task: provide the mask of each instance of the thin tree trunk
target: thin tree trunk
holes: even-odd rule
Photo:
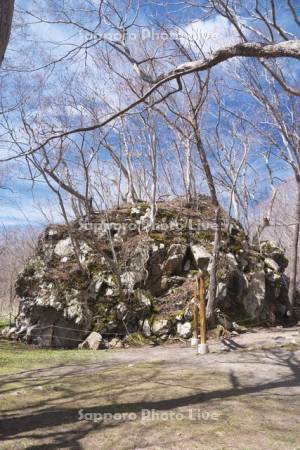
[[[200,135],[198,124],[195,117],[192,121],[192,125],[193,127],[197,150],[204,170],[208,186],[212,201],[214,205],[214,206],[219,207],[219,203],[217,197],[215,186],[212,174],[210,168],[205,149],[202,142]]]
[[[300,229],[300,174],[296,174],[297,194],[296,203],[295,218],[296,222],[293,235],[292,246],[291,267],[291,271],[289,289],[289,305],[291,313],[294,305],[296,293],[297,281],[298,254],[299,235]]]
[[[192,195],[191,196],[192,176],[192,155],[191,142],[187,139],[186,146],[186,183],[185,181],[186,187],[186,195],[187,203],[190,203]]]
[[[156,215],[157,209],[156,205],[157,193],[157,144],[155,132],[151,137],[151,157],[152,175],[152,179],[151,200],[151,229],[153,229],[155,225]]]
[[[209,324],[212,328],[215,324],[215,314],[217,291],[217,284],[218,286],[217,274],[219,255],[220,242],[221,236],[221,214],[220,207],[217,207],[215,219],[216,227],[214,240],[214,244],[213,255],[211,264],[210,277],[208,292],[208,299],[206,309],[206,316]]]
[[[0,65],[2,64],[10,37],[11,31],[12,21],[14,9],[14,0],[1,0],[0,3]]]
[[[208,323],[212,328],[215,324],[215,313],[218,281],[217,278],[217,273],[219,254],[221,231],[221,212],[213,178],[210,168],[205,149],[202,142],[198,125],[196,118],[194,118],[192,122],[196,144],[199,155],[205,174],[209,190],[213,205],[216,207],[215,225],[216,227],[214,241],[214,246],[212,258],[208,291],[208,299],[206,309],[206,315]]]

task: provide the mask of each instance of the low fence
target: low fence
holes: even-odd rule
[[[32,343],[37,345],[41,348],[74,348],[78,347],[78,344],[82,343],[89,334],[96,330],[86,329],[81,329],[69,327],[65,327],[53,324],[36,327],[32,325],[31,333],[24,337],[30,345]],[[125,336],[128,334],[124,329],[124,333],[108,332],[103,333],[103,337],[114,338],[120,338]],[[5,320],[10,320],[13,325],[15,316],[11,316],[2,316]],[[7,321],[3,327],[9,325]],[[1,315],[0,320],[1,321]]]
[[[57,340],[63,343],[71,342],[75,347],[75,343],[79,344],[79,343],[83,342],[85,336],[86,336],[95,330],[85,329],[78,329],[70,327],[64,327],[53,324],[42,327],[37,327],[33,328],[33,339],[40,340],[43,347],[51,348],[56,347]],[[105,332],[103,336],[108,336],[113,338],[124,337],[126,334],[126,332],[122,333],[118,333],[114,332],[113,333]],[[82,336],[77,338],[64,335],[59,331],[61,330],[65,330],[67,331],[66,335],[69,332],[76,334],[80,333]],[[40,330],[40,333],[36,333],[36,332]],[[67,345],[62,345],[63,347]],[[58,331],[56,334],[56,330]]]
[[[0,314],[0,327],[9,326],[11,327],[15,322],[16,318],[16,315],[12,313],[7,313],[9,314]]]

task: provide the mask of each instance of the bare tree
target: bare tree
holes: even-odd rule
[[[63,28],[76,37],[75,41],[47,44],[45,48],[37,42],[38,61],[29,58],[28,67],[23,67],[14,81],[20,97],[19,122],[15,128],[16,114],[4,113],[1,133],[4,142],[10,136],[12,154],[0,160],[26,159],[29,170],[36,170],[58,196],[64,216],[68,215],[64,203],[66,197],[76,215],[89,217],[100,204],[109,204],[113,198],[123,197],[132,203],[140,199],[151,199],[151,221],[155,220],[156,202],[161,190],[160,169],[166,174],[170,190],[174,192],[170,171],[159,147],[158,137],[161,125],[150,121],[157,112],[163,117],[176,142],[180,135],[180,142],[174,145],[180,162],[180,151],[184,148],[184,161],[182,167],[177,167],[175,176],[181,179],[187,200],[191,199],[192,185],[199,158],[201,165],[199,172],[204,173],[208,191],[216,210],[216,227],[207,312],[213,322],[217,284],[217,269],[220,235],[220,190],[224,188],[229,196],[229,212],[234,209],[237,220],[242,216],[241,209],[246,211],[248,199],[246,163],[249,151],[248,142],[236,146],[236,161],[227,143],[222,142],[225,134],[218,136],[218,123],[209,129],[216,139],[206,139],[203,122],[203,112],[212,113],[212,105],[206,104],[211,77],[216,77],[214,68],[221,65],[235,72],[237,56],[241,67],[256,57],[258,68],[258,78],[253,71],[248,84],[241,78],[235,77],[244,92],[249,92],[262,108],[276,133],[275,139],[254,116],[247,121],[252,123],[256,132],[269,141],[283,159],[292,167],[299,182],[299,134],[295,125],[297,117],[295,106],[292,101],[292,127],[286,119],[280,106],[278,85],[289,98],[298,98],[300,94],[294,81],[276,62],[281,58],[290,58],[294,63],[300,59],[300,42],[291,30],[298,27],[300,22],[292,0],[287,1],[286,10],[294,24],[290,31],[285,29],[280,20],[276,1],[266,2],[262,8],[259,2],[213,0],[188,2],[200,22],[204,18],[221,17],[229,23],[234,36],[233,41],[209,50],[195,40],[186,46],[179,33],[174,37],[167,26],[171,24],[175,30],[186,25],[183,21],[155,24],[157,30],[167,33],[166,43],[159,39],[151,42],[142,39],[139,20],[144,15],[139,3],[115,1],[93,2],[82,0],[79,10],[74,0],[58,6],[57,2],[46,2],[42,12],[38,1],[30,11],[21,11],[30,21],[30,31],[36,23]],[[262,79],[262,66],[268,87],[256,84]],[[28,82],[31,95],[19,91]],[[296,226],[294,240],[296,250],[299,230]],[[295,293],[292,280],[290,298],[292,304]],[[130,31],[136,32],[137,40],[130,40]],[[80,67],[79,75],[72,69],[72,64]],[[38,74],[28,81],[28,72]],[[65,69],[63,76],[57,69],[63,65]],[[300,218],[300,191],[299,187],[298,214]],[[297,267],[293,261],[294,279]],[[50,88],[45,88],[50,78]],[[144,129],[140,132],[142,122]]]
[[[264,67],[263,74],[260,73],[260,67],[256,63],[250,66],[248,65],[238,78],[240,82],[255,101],[258,109],[253,117],[246,119],[252,121],[254,127],[257,133],[261,135],[271,148],[271,152],[265,159],[269,174],[270,172],[270,156],[274,160],[273,164],[276,164],[276,160],[280,160],[284,162],[289,169],[293,172],[296,184],[295,217],[295,222],[290,267],[291,267],[290,274],[289,298],[290,308],[292,309],[295,301],[297,278],[298,247],[300,227],[300,156],[299,101],[298,97],[281,88],[268,69]],[[263,120],[266,125],[265,127],[260,127],[260,120]],[[274,185],[273,188],[272,186],[274,196]]]
[[[245,58],[263,58],[267,60],[278,58],[287,58],[300,59],[300,42],[293,33],[284,29],[278,17],[277,5],[273,1],[261,10],[259,3],[248,6],[248,2],[225,1],[221,0],[208,1],[205,3],[193,2],[191,7],[195,8],[199,7],[199,17],[207,10],[206,15],[218,15],[226,18],[235,30],[237,43],[225,46],[207,54],[202,53],[200,57],[170,67],[167,46],[165,50],[154,46],[149,54],[139,54],[140,47],[130,41],[130,31],[135,29],[142,11],[138,4],[130,1],[123,5],[125,12],[121,13],[120,2],[101,2],[99,9],[91,2],[85,2],[90,18],[90,24],[78,13],[75,7],[69,9],[50,7],[42,12],[35,9],[31,12],[23,11],[38,23],[56,24],[81,33],[80,42],[73,45],[71,51],[65,52],[57,59],[53,58],[43,67],[67,61],[74,55],[84,58],[87,54],[94,58],[93,52],[98,50],[107,56],[111,73],[133,81],[137,76],[143,84],[143,90],[132,89],[133,99],[107,116],[92,121],[84,125],[72,125],[62,131],[52,126],[43,127],[43,131],[35,144],[22,151],[19,156],[29,155],[39,150],[49,143],[71,135],[102,128],[113,122],[118,118],[147,101],[152,105],[175,94],[182,89],[182,78],[189,74],[206,71],[236,57]],[[296,9],[290,0],[287,6],[287,11],[297,28],[300,24]],[[282,84],[287,84],[280,72],[273,72]],[[296,88],[289,84],[289,89],[299,94]],[[109,38],[109,31],[118,37],[114,39]],[[120,64],[124,64],[124,70],[119,69]],[[257,23],[256,28],[249,23]],[[72,1],[69,6],[74,6]]]
[[[0,67],[2,63],[6,52],[9,41],[11,32],[12,22],[14,10],[14,0],[6,0],[1,2],[0,7]]]
[[[0,263],[1,267],[0,282],[0,314],[16,311],[18,306],[15,303],[15,290],[14,288],[17,275],[24,265],[29,257],[31,257],[35,249],[37,238],[37,230],[29,225],[24,227],[14,227],[9,229],[2,226],[0,229]]]

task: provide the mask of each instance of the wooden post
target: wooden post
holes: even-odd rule
[[[197,346],[199,342],[198,336],[199,332],[199,310],[198,303],[199,283],[199,279],[197,275],[195,278],[196,285],[195,286],[194,305],[194,324],[193,337],[191,341],[191,346]]]
[[[54,331],[54,324],[51,324],[50,326],[49,341],[49,347],[52,348],[53,337]]]
[[[205,282],[204,275],[202,271],[199,271],[199,289],[200,309],[200,329],[201,343],[204,344],[206,343],[206,326],[205,305]]]
[[[205,279],[204,274],[200,269],[199,274],[199,288],[200,310],[200,332],[201,342],[199,346],[198,347],[198,353],[203,354],[207,353],[208,351],[208,347],[206,343],[206,318],[205,297]]]

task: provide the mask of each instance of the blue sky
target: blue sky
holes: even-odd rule
[[[30,223],[38,226],[46,222],[45,215],[51,220],[61,220],[53,195],[44,183],[40,182],[35,185],[33,190],[30,182],[23,179],[26,175],[26,171],[18,166],[9,168],[4,184],[9,188],[0,190],[0,222],[7,226],[20,225]],[[166,17],[166,11],[181,21],[188,33],[195,33],[199,31],[203,34],[209,36],[207,50],[214,50],[226,43],[233,43],[236,38],[232,29],[222,17],[212,18],[204,22],[196,19],[199,15],[199,10],[187,9],[185,17],[182,13],[176,17],[176,11],[181,7],[182,2],[175,1],[168,1],[168,8],[162,5],[163,1],[156,4],[146,1],[142,2],[144,10],[140,20],[143,25],[147,25],[147,13],[163,21]],[[41,41],[45,51],[50,51],[54,54],[61,51],[54,44],[55,42],[77,43],[79,38],[72,29],[62,25],[51,25],[43,24],[30,27],[30,32],[34,33],[34,37]],[[28,46],[33,57],[36,49],[31,45],[31,41],[19,43],[14,37],[8,50],[8,62],[12,61],[16,67],[19,63],[23,66],[27,63],[25,52],[21,55],[16,51],[23,45]],[[68,75],[73,70],[75,74],[79,69],[77,64],[69,65],[62,64],[57,66],[55,72],[49,76],[47,89],[56,89],[59,96],[59,79],[64,75],[64,70],[68,70]],[[30,0],[17,0],[15,8],[31,9],[33,5],[41,6],[43,2],[34,2]],[[294,25],[283,7],[279,20],[294,32]],[[232,96],[230,100],[233,106],[238,106],[241,101],[241,93],[236,96]],[[8,150],[2,146],[0,150],[2,155]],[[220,75],[223,69],[216,69],[216,75]],[[97,79],[98,73],[93,82],[101,83],[101,79]],[[111,102],[115,100],[114,92],[111,92]],[[108,87],[108,81],[103,78],[102,82]],[[42,61],[32,59],[39,66]],[[298,76],[297,70],[295,64],[295,76]],[[16,55],[19,55],[17,60],[12,58]],[[247,99],[245,95],[245,104],[247,104]],[[284,5],[283,1],[277,3]],[[41,208],[46,214],[41,213]],[[39,74],[33,74],[38,78]],[[16,128],[18,123],[16,118]],[[90,120],[87,116],[86,120]]]

